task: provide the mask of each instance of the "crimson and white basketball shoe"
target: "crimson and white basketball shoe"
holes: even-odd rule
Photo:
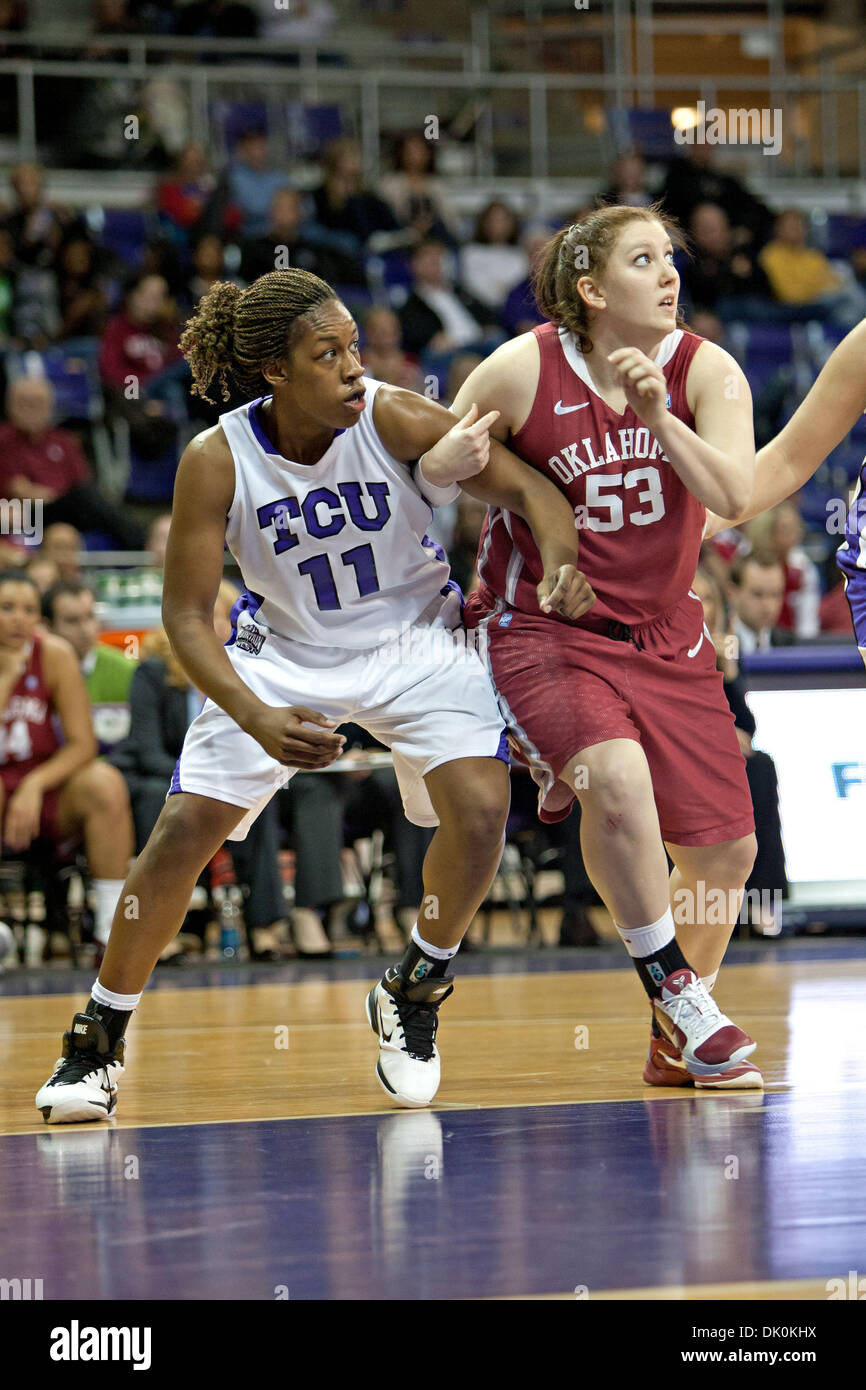
[[[694,1085],[698,1089],[758,1090],[763,1088],[763,1077],[758,1068],[749,1061],[739,1063],[725,1071],[697,1076],[690,1073],[678,1048],[665,1037],[651,1036],[649,1050],[643,1073],[643,1081],[649,1085],[665,1087],[681,1087]]]
[[[439,1054],[435,1043],[439,1004],[453,992],[453,976],[425,979],[409,984],[400,973],[398,967],[391,967],[370,992],[366,1002],[367,1016],[371,1026],[379,1037],[378,1080],[391,1099],[406,1107],[420,1107],[430,1103],[439,1089],[441,1071]]]
[[[643,1078],[648,1081],[647,1072],[667,1072],[667,1083],[653,1078],[649,1084],[704,1084],[716,1089],[724,1078],[743,1084],[745,1060],[758,1045],[722,1013],[701,980],[688,968],[673,972],[661,984],[661,997],[653,1000],[653,1014],[664,1038],[653,1041],[662,1044],[662,1048],[652,1046]],[[688,1080],[672,1083],[671,1075],[681,1069]]]

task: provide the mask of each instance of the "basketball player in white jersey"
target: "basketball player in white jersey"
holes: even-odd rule
[[[324,769],[341,754],[340,722],[357,721],[392,750],[408,818],[420,825],[438,825],[424,864],[425,901],[437,907],[367,1000],[368,1018],[381,1041],[376,1075],[389,1096],[406,1106],[427,1105],[438,1088],[437,1008],[453,988],[448,966],[497,869],[509,802],[504,728],[483,663],[475,651],[447,634],[460,620],[460,598],[443,553],[425,535],[435,501],[452,499],[459,478],[473,494],[511,510],[529,525],[544,558],[538,597],[547,610],[577,617],[594,599],[576,564],[578,540],[570,507],[553,486],[488,438],[490,422],[470,411],[462,421],[428,398],[364,377],[354,320],[326,282],[294,268],[265,275],[245,290],[220,282],[204,297],[180,340],[200,395],[229,374],[254,399],[193,440],[179,464],[165,570],[163,622],[184,669],[206,700],[187,735],[161,816],[124,886],[93,996],[64,1037],[63,1056],[35,1099],[47,1123],[101,1119],[114,1112],[125,1028],[160,953],[178,931],[197,877],[226,838],[243,839],[254,818],[295,769]],[[233,634],[223,648],[211,621],[227,543],[248,586],[233,613]]]
[[[836,448],[866,409],[866,319],[845,337],[829,358],[808,394],[779,435],[757,454],[753,492],[747,509],[732,522],[708,511],[706,535],[711,536],[730,525],[739,524],[780,503],[805,484],[832,450]],[[864,459],[847,515],[845,537],[837,552],[837,563],[842,572],[858,648],[866,663],[866,463]]]

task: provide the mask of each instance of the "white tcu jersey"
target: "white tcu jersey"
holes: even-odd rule
[[[365,376],[366,408],[355,426],[337,432],[330,446],[315,466],[306,466],[275,455],[258,418],[261,399],[219,417],[234,458],[236,483],[225,540],[242,573],[247,590],[235,612],[240,624],[243,609],[256,625],[289,640],[318,646],[369,650],[390,640],[403,623],[414,622],[448,586],[449,567],[445,553],[425,535],[433,510],[415,484],[409,468],[386,452],[373,423],[373,406],[380,382]],[[255,652],[258,634],[249,629],[237,642]]]

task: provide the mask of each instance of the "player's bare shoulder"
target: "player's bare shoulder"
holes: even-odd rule
[[[700,396],[707,391],[723,390],[726,394],[726,399],[751,401],[751,394],[748,382],[738,362],[726,349],[706,338],[699,344],[689,365],[686,383],[686,395],[689,407],[693,411]]]
[[[532,332],[527,332],[507,341],[498,347],[481,363],[475,368],[457,396],[453,406],[455,413],[462,416],[474,400],[482,413],[495,409],[500,411],[500,418],[495,429],[490,432],[502,439],[510,429],[513,434],[526,422],[531,410],[539,384],[541,356],[536,335]]]
[[[184,450],[178,466],[175,488],[175,503],[180,496],[197,494],[204,505],[219,505],[226,514],[233,500],[235,489],[235,463],[231,448],[221,425],[217,424],[201,432],[193,438]]]

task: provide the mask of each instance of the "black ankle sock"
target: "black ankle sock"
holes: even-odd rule
[[[655,1017],[654,1013],[651,1018],[651,1033],[653,1038],[661,1038],[662,1034]]]
[[[414,941],[410,939],[398,968],[401,975],[407,982],[416,983],[423,979],[444,977],[447,973],[452,962],[448,959],[441,960],[433,957],[422,950]]]
[[[632,958],[632,962],[650,999],[661,998],[661,985],[665,978],[678,969],[691,969],[674,937],[670,942],[660,949],[643,958]]]
[[[91,997],[84,1010],[85,1014],[98,1022],[107,1032],[110,1044],[113,1049],[123,1036],[133,1011],[124,1011],[99,1003]]]

